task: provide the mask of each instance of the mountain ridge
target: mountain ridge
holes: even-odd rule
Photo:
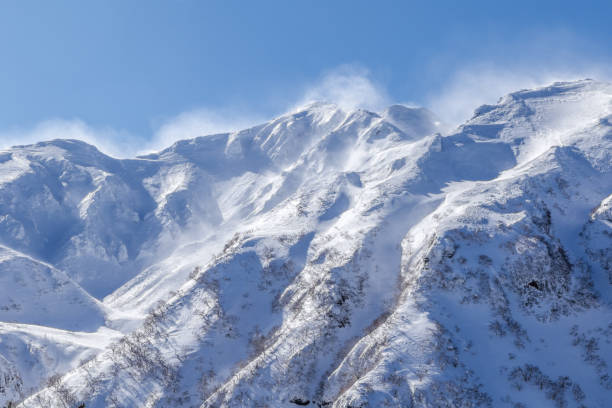
[[[12,382],[5,384],[0,401],[21,401],[20,406],[134,406],[335,406],[604,406],[612,391],[608,367],[612,353],[610,250],[609,196],[612,189],[612,85],[586,80],[511,93],[496,104],[479,106],[471,120],[444,136],[439,121],[427,110],[394,105],[380,114],[363,110],[348,112],[322,102],[249,129],[180,141],[162,151],[131,159],[114,159],[81,142],[58,140],[4,150],[0,166],[0,243],[46,261],[101,302],[103,320],[86,337],[92,340],[79,361],[34,332],[18,322],[5,322],[0,338],[33,345],[46,352],[11,353],[4,371]],[[34,359],[44,369],[35,375],[23,362]],[[30,294],[13,302],[20,305],[30,301]],[[48,293],[61,296],[51,284]]]

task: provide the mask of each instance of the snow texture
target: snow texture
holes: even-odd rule
[[[612,85],[590,79],[511,93],[495,104],[478,107],[472,118],[450,134],[441,134],[436,116],[424,109],[395,105],[380,113],[363,110],[348,111],[321,101],[250,129],[183,140],[158,153],[127,160],[117,160],[78,140],[56,140],[0,151],[0,406],[39,407],[435,407],[610,407],[612,393]]]

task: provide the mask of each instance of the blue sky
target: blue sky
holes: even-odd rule
[[[114,155],[131,154],[143,146],[158,148],[178,138],[193,137],[200,133],[244,126],[275,116],[309,99],[331,99],[350,105],[375,109],[395,101],[429,107],[450,124],[462,120],[478,103],[491,102],[512,89],[586,76],[609,80],[612,57],[612,1],[429,1],[150,1],[4,1],[0,4],[0,144],[5,145],[55,137],[78,137],[95,142]]]

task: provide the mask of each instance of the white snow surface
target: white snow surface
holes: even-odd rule
[[[318,102],[248,130],[183,140],[158,153],[127,160],[113,159],[82,141],[54,140],[0,151],[0,406],[39,407],[514,407],[610,407],[612,391],[612,85],[590,79],[511,93],[494,105],[479,106],[472,118],[450,134],[440,134],[438,118],[425,109],[393,105],[383,112],[345,111],[333,104]]]

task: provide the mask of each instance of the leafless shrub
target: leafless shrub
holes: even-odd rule
[[[62,374],[55,374],[48,378],[46,383],[47,387],[63,405],[66,408],[70,408],[74,407],[77,403],[77,398],[73,393],[62,381]]]

